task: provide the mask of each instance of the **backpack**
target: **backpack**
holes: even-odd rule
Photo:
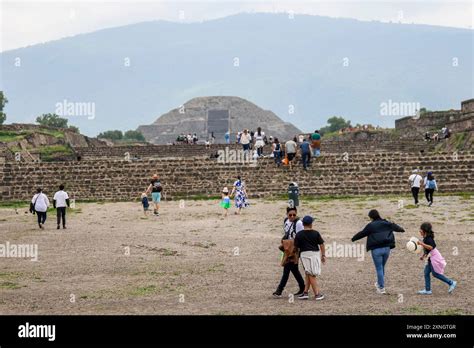
[[[275,150],[276,152],[280,152],[281,150],[281,145],[279,142],[277,145],[276,143]]]
[[[431,189],[436,189],[436,185],[434,180],[428,180],[428,188]]]

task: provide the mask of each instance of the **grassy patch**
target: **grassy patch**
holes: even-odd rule
[[[8,142],[19,141],[23,139],[28,134],[23,132],[5,131],[0,131],[0,142]]]
[[[51,161],[62,158],[70,158],[74,156],[74,153],[70,147],[66,145],[51,145],[49,146],[45,146],[40,148],[38,152],[42,161]]]
[[[148,285],[148,286],[133,288],[129,293],[129,295],[134,296],[146,296],[154,293],[158,291],[157,287],[154,285]]]
[[[29,207],[29,203],[22,201],[12,201],[10,202],[0,202],[0,208],[27,208]]]
[[[17,289],[24,287],[15,282],[7,281],[5,281],[0,283],[0,288],[4,289],[8,289],[12,290]]]
[[[419,306],[410,306],[412,307],[404,308],[403,310],[404,312],[412,314],[426,314],[426,313],[425,309]]]
[[[438,311],[434,314],[439,315],[460,315],[464,314],[463,310],[458,308],[449,308],[451,309],[440,310],[442,311]]]

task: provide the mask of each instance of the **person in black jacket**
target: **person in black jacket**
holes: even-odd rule
[[[390,249],[395,248],[395,238],[393,232],[405,232],[404,229],[396,224],[381,218],[380,213],[374,209],[369,212],[368,216],[372,221],[366,225],[364,229],[356,234],[352,238],[352,243],[367,236],[367,251],[371,250],[371,252],[377,275],[377,281],[375,285],[378,293],[385,294],[384,279],[385,273],[384,268],[390,254]]]

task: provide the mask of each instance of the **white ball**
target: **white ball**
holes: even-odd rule
[[[419,248],[418,244],[414,241],[411,240],[407,242],[406,247],[410,252],[417,252],[418,248]]]

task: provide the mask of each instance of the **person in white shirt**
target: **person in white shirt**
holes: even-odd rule
[[[49,206],[49,200],[47,196],[43,193],[41,188],[38,188],[36,193],[33,197],[31,201],[30,208],[30,212],[34,214],[36,213],[37,217],[38,224],[40,229],[44,229],[44,224],[46,220],[47,216],[47,210]]]
[[[420,188],[423,180],[422,176],[418,174],[418,169],[414,169],[408,180],[410,184],[411,188],[411,190],[415,203],[415,205],[419,206],[419,202],[418,197]]]
[[[257,149],[257,153],[260,158],[263,154],[263,148],[265,144],[264,142],[264,138],[265,134],[261,129],[261,127],[259,127],[258,126],[257,131],[254,135],[255,139],[255,148]]]
[[[305,285],[304,280],[299,270],[298,263],[299,258],[296,252],[295,255],[287,257],[284,261],[283,268],[283,274],[277,289],[273,294],[273,297],[280,298],[289,278],[290,273],[292,273],[296,280],[299,286],[299,291],[293,295],[297,296],[301,295],[304,291]],[[284,221],[284,235],[282,239],[282,245],[284,240],[294,240],[296,234],[304,229],[303,223],[297,216],[297,207],[287,207],[287,216]],[[284,248],[280,246],[280,250],[284,251]]]
[[[286,158],[288,159],[288,163],[291,170],[292,168],[292,160],[295,158],[297,150],[297,146],[296,142],[297,140],[296,136],[292,139],[294,140],[290,140],[285,143],[285,148]]]
[[[245,129],[241,135],[240,138],[240,143],[242,144],[245,158],[248,158],[249,154],[251,137],[247,129]]]
[[[58,191],[54,194],[53,201],[53,205],[55,209],[56,207],[57,213],[57,229],[60,229],[61,219],[62,221],[63,229],[66,229],[66,207],[70,207],[70,202],[68,194],[64,190],[64,185],[61,184],[59,187],[59,191]]]

